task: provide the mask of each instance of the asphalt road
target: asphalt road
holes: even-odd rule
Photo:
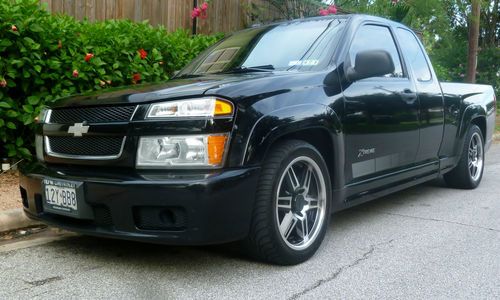
[[[482,184],[476,191],[466,191],[449,189],[436,182],[416,187],[335,215],[323,244],[316,256],[302,265],[291,267],[278,267],[250,261],[238,254],[232,245],[205,247],[169,247],[78,236],[64,237],[58,241],[47,243],[37,238],[0,247],[0,299],[26,298],[63,299],[67,298],[118,299],[141,298],[190,298],[207,299],[211,298],[302,299],[324,298],[361,299],[413,298],[480,299],[500,299],[500,145],[496,144],[487,154],[487,164]]]

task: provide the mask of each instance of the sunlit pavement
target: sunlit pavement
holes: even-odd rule
[[[419,186],[340,213],[334,217],[322,247],[310,261],[296,267],[278,267],[248,260],[236,251],[234,245],[203,247],[171,247],[76,236],[31,236],[29,240],[20,240],[0,247],[0,299],[25,298],[98,298],[115,299],[144,298],[196,298],[200,299],[215,298],[297,299],[334,298],[338,299],[443,298],[500,299],[500,145],[494,145],[487,156],[487,163],[482,185],[475,191],[465,191],[446,188],[439,182]]]

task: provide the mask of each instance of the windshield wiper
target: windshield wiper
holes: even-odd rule
[[[201,77],[204,75],[200,74],[182,74],[184,75],[175,76],[171,78],[174,79],[181,79],[194,78]]]
[[[273,65],[263,65],[259,66],[247,67],[243,66],[236,68],[223,72],[221,73],[240,73],[259,72],[270,72],[276,69],[274,67]]]

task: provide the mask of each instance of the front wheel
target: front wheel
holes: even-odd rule
[[[477,125],[471,125],[467,134],[462,155],[458,164],[453,170],[444,175],[445,182],[451,187],[465,189],[475,189],[480,183],[482,178],[484,167],[484,142],[482,133],[480,129]]]
[[[319,247],[324,237],[329,222],[331,199],[331,184],[326,164],[320,153],[311,145],[303,141],[291,140],[280,144],[272,149],[263,165],[261,176],[257,187],[256,200],[250,233],[246,241],[248,249],[253,256],[259,259],[282,265],[291,265],[300,263],[311,257]]]

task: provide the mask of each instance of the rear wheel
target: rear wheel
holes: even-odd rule
[[[291,140],[280,144],[272,149],[264,163],[256,194],[256,200],[250,233],[246,241],[247,248],[254,257],[273,263],[284,265],[291,265],[300,263],[311,257],[316,251],[324,238],[330,215],[331,193],[330,180],[326,164],[320,153],[311,145],[305,142],[296,140]]]
[[[484,167],[484,142],[481,130],[477,125],[471,125],[468,131],[462,155],[458,164],[453,170],[443,176],[445,180],[450,187],[466,189],[475,189],[480,183],[482,178]]]

